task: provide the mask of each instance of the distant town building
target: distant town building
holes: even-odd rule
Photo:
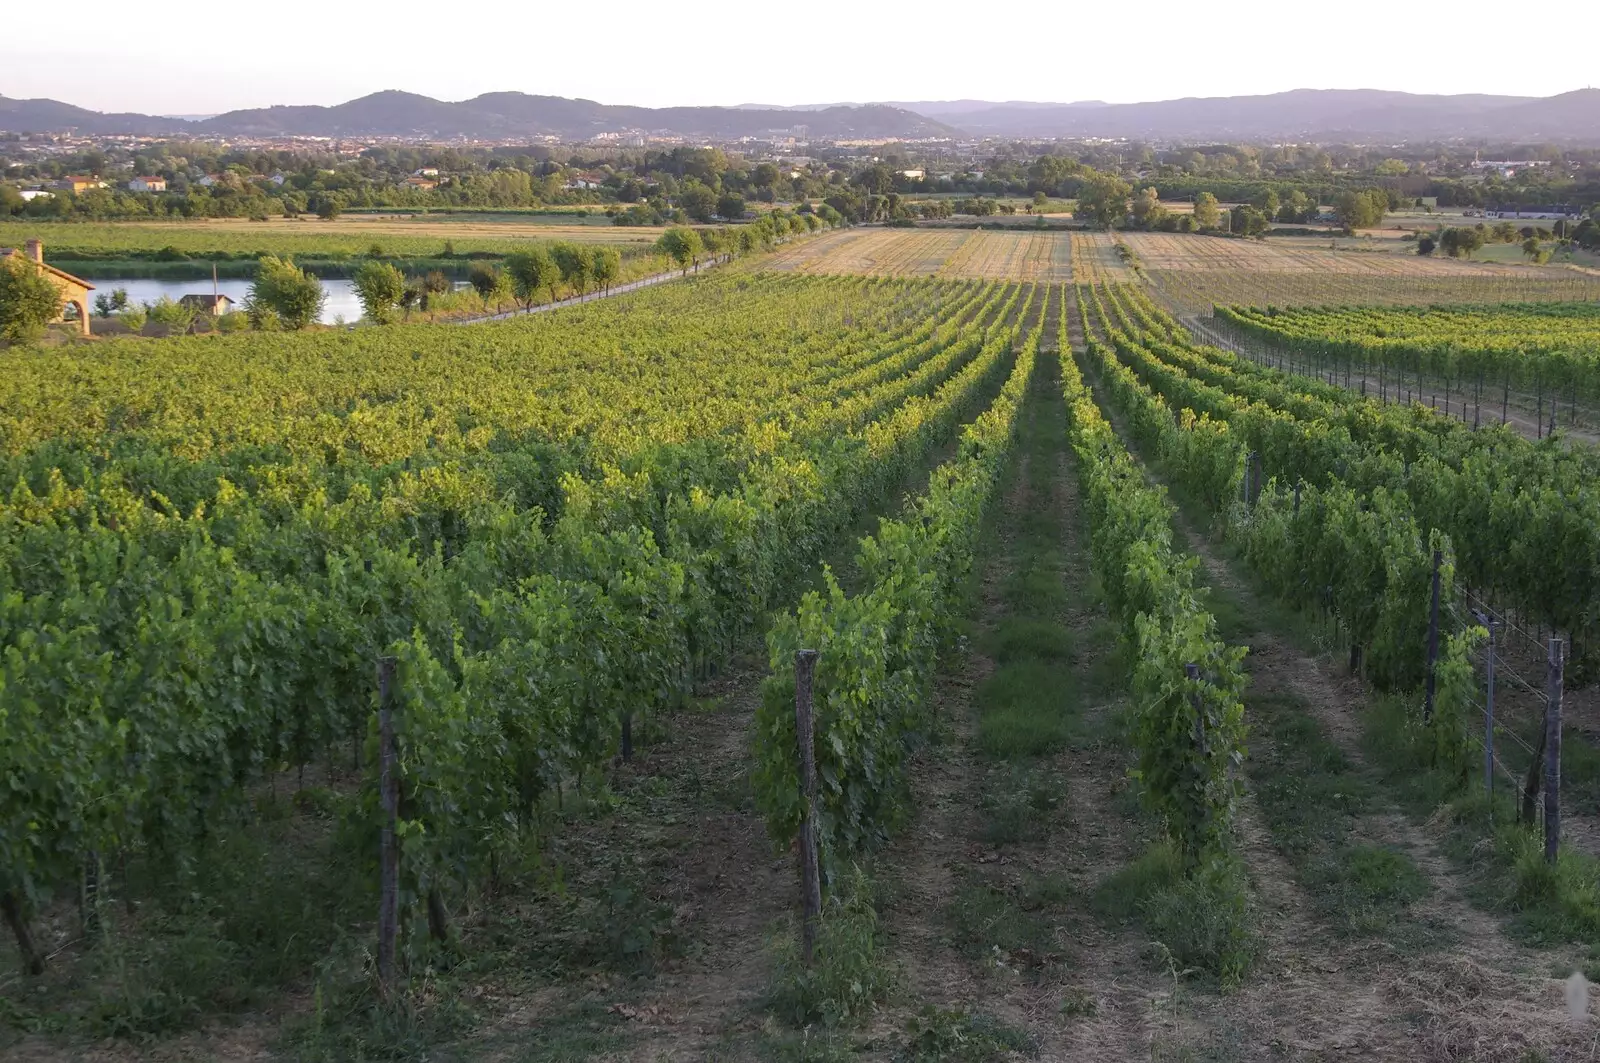
[[[1483,172],[1493,172],[1507,178],[1514,176],[1519,171],[1527,169],[1546,168],[1552,164],[1545,160],[1498,160],[1488,161],[1475,158],[1471,165],[1472,170]]]
[[[1485,212],[1485,217],[1504,220],[1515,219],[1533,219],[1578,221],[1581,216],[1581,208],[1568,204],[1556,204],[1552,205],[1513,205],[1491,206]]]
[[[91,176],[65,176],[56,183],[56,187],[61,190],[71,191],[76,193],[96,188],[106,188],[106,182],[97,177]]]
[[[165,178],[157,176],[137,176],[128,182],[127,186],[130,191],[141,192],[165,192],[167,188]]]
[[[601,188],[607,178],[606,173],[595,171],[580,171],[571,175],[567,181],[563,183],[562,188],[570,190],[589,190]]]
[[[216,173],[212,174],[205,174],[194,183],[201,187],[210,188],[223,183],[226,181],[226,175],[221,173]]]
[[[422,177],[415,176],[411,176],[404,179],[401,183],[403,187],[423,191],[430,191],[435,189],[440,185],[438,181]]]
[[[907,169],[899,171],[901,177],[913,180],[922,180],[926,175],[924,169]]]
[[[435,167],[422,167],[413,171],[412,176],[416,177],[435,178],[439,177],[439,170]]]
[[[20,189],[20,197],[25,201],[30,201],[42,197],[50,197],[54,194],[49,190],[38,188],[33,188],[29,189]]]
[[[31,239],[26,242],[24,251],[8,248],[0,248],[0,259],[15,255],[22,255],[36,264],[55,284],[61,297],[62,311],[52,320],[59,322],[67,320],[66,312],[70,307],[75,313],[77,326],[81,334],[87,337],[90,333],[89,302],[87,293],[94,288],[88,282],[44,263],[42,242],[37,239]]]

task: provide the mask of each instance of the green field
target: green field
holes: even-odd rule
[[[661,232],[657,229],[543,223],[521,219],[510,221],[374,217],[342,218],[329,222],[314,220],[74,223],[0,222],[0,246],[15,246],[32,237],[44,241],[47,259],[80,260],[127,258],[152,255],[167,250],[197,258],[253,258],[265,253],[332,260],[367,255],[375,245],[390,257],[441,257],[448,245],[456,255],[503,255],[534,242],[563,240],[617,245],[625,250],[648,247]]]

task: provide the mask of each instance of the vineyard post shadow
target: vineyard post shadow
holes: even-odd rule
[[[1485,740],[1484,783],[1491,817],[1493,813],[1494,721],[1496,630],[1498,618],[1493,615],[1480,612],[1475,616],[1487,629],[1487,653],[1485,663]]]
[[[1539,734],[1523,786],[1520,821],[1532,825],[1536,809],[1535,799],[1543,784],[1543,802],[1545,845],[1544,852],[1546,860],[1553,863],[1556,859],[1559,847],[1560,823],[1560,756],[1564,675],[1564,643],[1559,637],[1550,637],[1547,644],[1547,681],[1544,712],[1544,725]]]
[[[800,757],[800,778],[802,794],[802,819],[799,838],[801,868],[802,916],[801,948],[803,965],[810,967],[813,963],[817,925],[821,907],[819,865],[816,832],[816,775],[813,728],[813,677],[819,653],[815,650],[801,648],[795,656],[797,739]]]
[[[398,783],[395,770],[396,753],[392,706],[396,659],[391,656],[379,657],[377,668],[379,701],[378,718],[379,742],[379,791],[381,811],[380,856],[380,895],[378,919],[378,943],[376,961],[380,992],[387,997],[392,987],[398,929],[399,866],[396,830],[398,803]]]

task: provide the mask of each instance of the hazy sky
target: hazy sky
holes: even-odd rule
[[[643,4],[634,0],[493,4],[355,0],[315,5],[299,0],[259,9],[142,9],[120,0],[78,0],[67,19],[49,4],[11,3],[0,39],[0,96],[53,98],[99,110],[200,114],[281,103],[332,103],[393,87],[453,101],[502,89],[645,105],[767,103],[974,98],[1114,102],[1271,92],[1302,87],[1549,95],[1581,87],[1595,74],[1583,44],[1592,26],[1591,0],[1539,0],[1517,11],[1468,0],[1438,9],[1445,17],[1427,19],[1426,8],[1372,7],[1319,19],[1306,6],[1256,0],[1216,5],[1171,2],[979,5],[748,4],[718,5]],[[1498,52],[1489,26],[1510,21],[1526,51]],[[1580,48],[1571,61],[1547,49],[1564,43]],[[1370,25],[1371,40],[1349,40],[1348,30]]]

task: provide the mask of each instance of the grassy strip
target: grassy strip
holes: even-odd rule
[[[255,277],[259,267],[259,258],[194,259],[183,261],[165,261],[138,258],[78,259],[59,258],[51,256],[50,265],[78,276],[90,276],[97,280],[122,279],[210,279],[214,268],[218,277],[224,279],[246,279]],[[387,257],[380,260],[412,275],[438,271],[454,278],[466,278],[472,267],[481,260],[497,266],[502,256],[488,255],[481,258]],[[295,259],[296,264],[320,279],[349,278],[369,259],[361,258],[324,258],[306,257]]]
[[[1351,761],[1324,733],[1298,696],[1284,690],[1247,695],[1247,707],[1258,731],[1268,740],[1256,748],[1247,766],[1273,841],[1293,865],[1302,886],[1312,898],[1320,915],[1338,932],[1355,937],[1382,937],[1391,947],[1407,950],[1441,945],[1439,929],[1417,921],[1410,906],[1433,891],[1431,885],[1407,852],[1361,839],[1361,819],[1381,812],[1383,801],[1375,780]]]
[[[1467,782],[1431,766],[1428,734],[1414,723],[1409,705],[1396,697],[1379,699],[1367,715],[1365,742],[1368,758],[1382,769],[1384,782],[1396,791],[1410,813],[1446,824],[1444,852],[1469,875],[1468,896],[1481,907],[1508,916],[1511,935],[1529,946],[1553,948],[1577,943],[1589,951],[1585,974],[1592,980],[1600,980],[1600,861],[1565,841],[1554,864],[1544,860],[1542,826],[1518,823],[1519,792],[1513,792],[1509,779],[1497,778],[1492,799],[1477,777]]]
[[[999,589],[1000,614],[978,635],[978,647],[996,666],[972,694],[976,728],[972,742],[983,758],[978,840],[997,849],[1041,848],[1060,824],[1069,784],[1049,758],[1075,738],[1087,738],[1081,711],[1085,695],[1072,664],[1080,653],[1064,620],[1071,601],[1063,578],[1069,567],[1062,544],[1061,511],[1051,502],[1065,434],[1050,354],[1041,354],[1030,382],[1014,451],[998,492],[1008,503],[994,507],[984,536],[989,569],[1004,573]],[[1019,879],[1002,873],[997,862],[968,866],[946,913],[956,944],[975,964],[1015,971],[1037,980],[1064,962],[1064,944],[1056,933],[1074,891],[1057,873],[1027,871]]]

